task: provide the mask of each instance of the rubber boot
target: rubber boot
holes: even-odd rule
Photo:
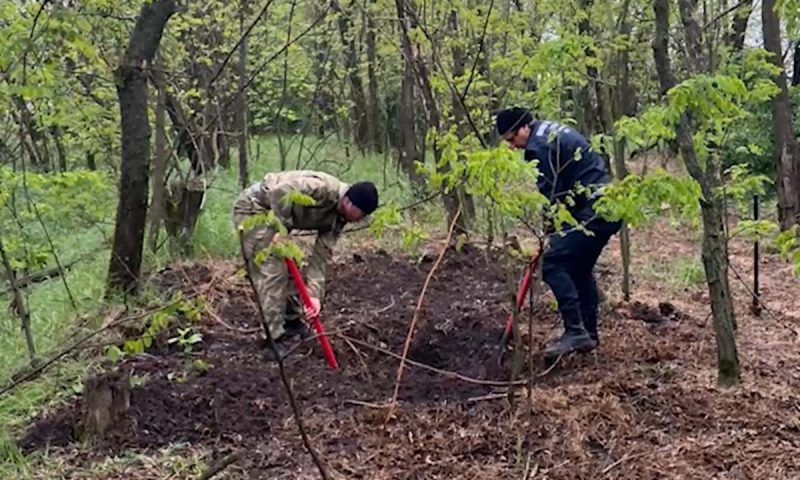
[[[306,339],[312,335],[307,325],[303,320],[302,315],[302,309],[299,296],[295,295],[290,295],[286,302],[284,328],[286,337],[293,339],[297,337],[301,339]]]
[[[564,315],[565,332],[558,340],[548,346],[544,353],[544,359],[548,364],[553,362],[561,356],[565,356],[573,352],[586,353],[596,348],[598,344],[590,336],[582,324],[580,314],[576,312],[574,314],[568,315]]]
[[[299,319],[290,319],[284,324],[285,334],[288,338],[293,338],[298,337],[302,340],[308,339],[311,335],[311,333],[306,323]]]
[[[275,342],[278,354],[282,360],[285,358],[289,350],[286,339],[285,335]],[[269,362],[277,362],[277,359],[273,350],[267,342],[267,344],[264,349],[263,355],[265,360]]]
[[[594,311],[590,310],[581,310],[583,322],[585,329],[589,336],[596,344],[596,346],[599,346],[598,325],[598,310],[596,307]]]

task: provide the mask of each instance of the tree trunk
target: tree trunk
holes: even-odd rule
[[[172,95],[166,94],[166,108],[178,137],[178,150],[184,154],[189,161],[190,168],[185,177],[165,182],[170,184],[170,188],[165,191],[164,210],[164,224],[170,240],[172,254],[185,255],[191,253],[191,241],[205,193],[205,185],[203,178],[206,172],[212,170],[216,155],[213,146],[213,133],[205,133],[205,127],[199,127],[202,132],[196,139],[189,130],[183,110]],[[210,110],[207,105],[203,114],[208,122]]]
[[[466,233],[475,217],[475,209],[473,197],[466,193],[463,188],[456,188],[455,193],[455,203],[447,210],[453,212],[450,217],[452,221],[452,216],[457,209],[459,204],[461,205],[461,216],[458,221],[457,227],[459,233]],[[459,92],[455,89],[451,92],[452,106],[456,128],[459,138],[466,138],[468,134],[467,115],[464,104],[459,96]],[[466,56],[462,48],[458,46],[452,47],[453,63],[453,80],[458,85],[460,77],[464,77],[465,73]],[[460,38],[458,14],[456,10],[452,10],[450,17],[450,24],[452,38]]]
[[[655,29],[655,33],[652,47],[657,74],[660,82],[660,96],[665,95],[669,89],[673,87],[677,82],[672,71],[668,48],[669,34],[669,0],[655,0],[653,6],[656,20]]]
[[[156,0],[143,5],[130,39],[128,48],[116,72],[117,86],[121,117],[121,157],[119,189],[120,193],[107,282],[108,290],[134,294],[138,291],[148,200],[148,173],[150,149],[150,127],[147,115],[147,69],[152,62],[160,41],[165,25],[176,9],[175,0]]]
[[[379,152],[382,151],[381,133],[379,111],[378,81],[376,72],[377,64],[376,29],[373,12],[365,13],[367,25],[366,43],[367,55],[368,83],[369,95],[367,101],[367,116],[368,136],[371,146]],[[374,5],[375,0],[371,1]]]
[[[615,100],[613,104],[613,117],[616,121],[623,116],[633,114],[632,94],[630,84],[629,49],[626,47],[618,53],[617,62],[617,84],[615,90]],[[629,229],[627,223],[623,222],[620,232],[620,244],[623,270],[622,289],[624,301],[630,301],[630,258],[631,258]],[[615,166],[614,171],[616,178],[623,179],[629,175],[626,164],[625,140],[616,140],[614,147],[614,160]],[[629,0],[624,3],[620,19],[620,34],[628,36],[632,33],[628,17]]]
[[[684,27],[687,54],[695,74],[705,71],[705,60],[702,51],[702,45],[703,45],[701,28],[699,22],[696,17],[697,11],[697,0],[678,0],[680,14]]]
[[[30,163],[35,170],[42,172],[49,172],[49,160],[44,157],[39,149],[38,143],[43,140],[41,132],[36,127],[33,122],[33,117],[28,107],[23,98],[17,95],[12,95],[12,102],[15,106],[18,114],[14,116],[19,128],[20,141],[28,155]]]
[[[51,132],[56,147],[58,166],[58,172],[64,173],[68,171],[67,162],[67,155],[63,143],[61,139],[62,134],[61,129],[57,127],[52,127]]]
[[[313,46],[314,60],[312,68],[318,87],[315,92],[312,102],[313,110],[318,120],[316,131],[317,135],[324,137],[326,133],[335,124],[335,110],[332,95],[332,87],[337,83],[331,79],[331,69],[327,68],[331,54],[330,37],[327,31],[322,34],[314,37],[310,41]],[[318,18],[322,17],[324,4],[312,3],[311,7],[313,17]]]
[[[158,232],[164,217],[166,169],[168,160],[168,153],[166,149],[166,124],[165,120],[166,102],[166,87],[163,74],[160,68],[155,68],[153,78],[157,91],[157,98],[155,112],[155,151],[152,182],[152,195],[148,241],[149,248],[154,254],[157,249]]]
[[[401,33],[401,42],[404,70],[401,88],[400,117],[399,127],[400,152],[399,165],[407,174],[413,185],[421,185],[422,179],[416,170],[415,162],[422,160],[417,139],[416,118],[416,107],[415,76],[412,58],[414,53],[410,42],[405,34]],[[402,32],[407,31],[410,27],[410,20],[403,15],[399,15]],[[398,0],[398,12],[402,14],[401,6]]]
[[[588,137],[596,130],[596,125],[591,92],[596,88],[598,72],[595,67],[591,66],[587,68],[588,83],[579,89],[577,95],[576,116],[578,120],[578,127],[581,132]],[[582,18],[578,24],[578,30],[580,35],[585,36],[591,36],[591,32],[590,23],[588,17],[588,10],[592,7],[593,0],[581,0],[580,7],[587,16],[586,18]],[[593,49],[587,48],[585,52],[586,57],[595,57]]]
[[[88,379],[84,386],[84,404],[82,408],[82,420],[79,427],[79,437],[83,440],[93,441],[101,439],[122,421],[126,416],[130,407],[129,373],[116,371]]]
[[[86,158],[87,164],[87,168],[92,171],[96,171],[97,167],[95,157],[95,153],[93,152],[88,152]]]
[[[165,226],[171,242],[172,254],[188,256],[192,253],[192,238],[200,213],[200,209],[205,193],[205,186],[201,178],[195,177],[187,179],[178,179],[173,182],[170,188],[171,192],[165,206]]]
[[[800,224],[800,156],[793,126],[792,108],[788,94],[788,88],[782,58],[782,52],[780,32],[780,22],[775,7],[775,0],[762,0],[762,19],[764,43],[765,49],[772,54],[772,62],[780,68],[780,72],[773,80],[779,88],[779,92],[772,100],[774,146],[773,155],[777,168],[778,214],[781,228],[785,230],[796,224]]]
[[[344,12],[336,0],[332,0],[332,4],[338,15],[338,24],[341,41],[345,48],[344,64],[347,71],[349,80],[353,131],[353,136],[357,146],[363,151],[369,143],[367,110],[363,85],[359,70],[358,50],[356,46],[355,39],[350,31],[351,23],[349,16],[350,12]]]
[[[15,312],[21,321],[21,327],[24,333],[29,356],[29,361],[32,366],[35,362],[35,348],[30,321],[30,315],[25,303],[20,287],[17,282],[16,273],[13,269],[7,255],[2,239],[0,237],[0,256],[13,293],[13,298],[9,308],[13,314]]]
[[[416,78],[423,100],[427,115],[427,127],[434,130],[438,135],[442,130],[441,112],[433,92],[428,69],[425,59],[418,45],[412,45],[408,30],[415,27],[416,22],[413,3],[409,0],[395,0],[401,27],[401,41],[403,45],[403,50],[411,53],[411,61]],[[444,204],[448,214],[448,225],[455,217],[458,210],[459,200],[456,193],[444,194]],[[466,215],[460,215],[455,227],[456,231],[463,234],[467,231],[465,220]],[[441,150],[434,141],[433,143],[434,160],[438,166],[441,156]]]
[[[241,189],[247,188],[249,182],[247,150],[248,130],[247,99],[245,90],[247,71],[247,46],[248,40],[246,35],[242,40],[239,50],[238,73],[238,103],[237,114],[239,173],[239,185]],[[244,30],[245,8],[246,2],[242,1],[240,8],[240,29]]]
[[[728,277],[726,246],[726,239],[724,234],[723,217],[724,212],[722,198],[715,195],[710,202],[704,200],[702,204],[703,233],[702,258],[710,295],[712,312],[717,343],[718,379],[721,386],[728,387],[739,383],[740,377],[738,358],[735,336],[735,319]],[[710,164],[716,164],[717,160],[710,158],[706,161]],[[717,185],[712,184],[706,190],[713,190]],[[713,178],[708,171],[706,177]]]
[[[731,28],[727,37],[726,42],[730,47],[733,53],[741,52],[743,48],[748,21],[753,9],[753,1],[751,0],[742,4],[734,13],[734,17],[732,23]]]
[[[800,41],[796,41],[794,49],[793,62],[793,73],[791,82],[792,86],[800,85]]]
[[[701,187],[701,209],[703,221],[703,237],[702,254],[711,303],[717,343],[718,385],[726,387],[738,384],[740,380],[740,370],[734,332],[735,318],[727,274],[727,259],[725,252],[722,200],[715,192],[721,184],[718,160],[711,155],[706,159],[706,171],[702,170],[694,147],[690,115],[686,112],[681,115],[676,132],[678,146],[690,175]],[[654,0],[656,34],[653,49],[662,92],[666,92],[675,85],[675,78],[672,72],[667,47],[669,24],[669,0]],[[696,74],[701,72],[703,66],[701,58],[692,55],[701,53],[701,37],[687,31],[687,50],[690,54],[690,65]],[[680,0],[682,21],[688,30],[695,30],[694,13],[692,0]]]

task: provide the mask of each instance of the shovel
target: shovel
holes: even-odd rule
[[[319,320],[319,315],[317,312],[311,320],[312,326],[316,333],[320,342],[323,354],[329,365],[332,370],[338,370],[338,365],[334,353],[323,330],[322,324]],[[285,262],[304,305],[309,310],[313,308],[310,297],[308,293],[299,271],[296,265],[292,259],[286,257]]]
[[[526,268],[519,285],[516,300],[516,311],[519,312],[523,306],[529,290],[532,275],[535,271],[542,251],[541,248],[532,259]],[[513,326],[513,311],[509,316],[502,336],[500,342],[500,346],[501,350],[505,350],[512,334]]]

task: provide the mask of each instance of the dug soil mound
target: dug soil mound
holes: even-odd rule
[[[546,294],[534,302],[532,315],[522,311],[524,340],[533,344],[531,357],[525,356],[523,376],[532,378],[509,406],[503,385],[510,375],[508,364],[497,366],[498,342],[510,305],[510,289],[506,276],[484,252],[471,249],[458,253],[450,251],[432,279],[410,347],[395,414],[387,423],[384,403],[391,397],[403,346],[423,282],[433,262],[418,263],[376,252],[329,266],[328,291],[321,317],[339,361],[340,371],[329,371],[315,339],[299,342],[285,362],[311,440],[334,472],[353,479],[467,479],[534,478],[544,473],[548,478],[797,478],[800,474],[800,406],[795,398],[800,384],[796,354],[782,377],[777,366],[761,365],[758,376],[780,381],[761,382],[749,377],[747,387],[723,394],[713,388],[714,355],[713,332],[703,319],[679,311],[663,297],[642,304],[607,304],[601,327],[601,346],[596,353],[562,360],[554,369],[545,370],[538,351],[558,333],[558,319]],[[220,452],[239,451],[243,457],[218,478],[319,478],[316,469],[304,449],[276,366],[264,360],[255,307],[247,282],[231,263],[176,266],[162,273],[158,286],[168,295],[176,289],[188,295],[201,293],[207,304],[195,329],[204,337],[191,351],[161,350],[123,360],[118,368],[133,375],[129,414],[111,433],[71,460],[80,469],[106,455],[150,451],[177,444]],[[79,447],[75,435],[83,400],[79,395],[69,404],[35,421],[19,443],[25,451]]]

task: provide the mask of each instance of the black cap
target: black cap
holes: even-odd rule
[[[375,185],[371,182],[357,182],[350,186],[345,195],[348,199],[366,215],[371,213],[378,207],[378,194]]]
[[[499,112],[496,118],[496,125],[497,131],[500,136],[503,136],[510,132],[515,131],[525,125],[530,123],[533,119],[531,114],[526,109],[519,107],[515,107],[503,110]]]

